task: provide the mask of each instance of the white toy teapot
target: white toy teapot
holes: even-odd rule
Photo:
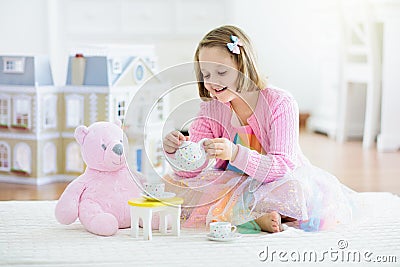
[[[189,141],[183,141],[180,146],[172,157],[166,157],[169,162],[175,171],[194,171],[200,168],[206,163],[207,157],[206,153],[204,149],[203,144],[208,138],[204,138],[197,143]]]

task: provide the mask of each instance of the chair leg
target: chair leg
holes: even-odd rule
[[[142,214],[143,226],[143,231],[144,239],[147,240],[152,240],[152,209],[148,208],[143,208],[145,209],[141,209]]]
[[[160,211],[159,214],[160,218],[159,225],[159,229],[162,234],[166,234],[167,233],[167,229],[168,219],[167,221],[168,212],[164,211]]]
[[[376,88],[372,88],[372,86],[368,85],[371,88],[367,88],[366,107],[365,116],[365,120],[363,138],[363,148],[367,149],[372,147],[374,144],[376,136],[378,132],[379,117],[380,101],[380,97],[379,93]]]
[[[139,230],[139,215],[137,211],[138,209],[134,207],[131,207],[130,211],[131,213],[131,235],[135,238],[139,237],[138,236]]]
[[[347,82],[342,84],[343,89],[341,89],[339,112],[338,121],[337,125],[338,125],[337,129],[336,138],[338,142],[343,143],[346,141],[347,137],[347,128],[348,98],[348,89],[349,84]]]
[[[172,234],[178,236],[180,236],[180,222],[181,206],[179,205],[172,207],[169,208],[171,209],[170,212],[172,219]]]

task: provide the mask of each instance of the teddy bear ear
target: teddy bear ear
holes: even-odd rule
[[[80,126],[78,126],[75,130],[74,136],[79,145],[82,145],[86,136],[88,132],[88,128],[86,126],[82,125]]]
[[[120,129],[122,127],[122,123],[120,119],[116,118],[114,121],[114,122]]]

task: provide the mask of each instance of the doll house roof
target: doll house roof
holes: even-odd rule
[[[48,56],[43,55],[27,56],[0,55],[0,85],[6,85],[33,86],[37,85],[40,86],[53,85],[53,81],[50,64]]]
[[[111,86],[115,85],[125,76],[127,71],[131,69],[133,65],[140,63],[144,66],[145,70],[141,70],[144,72],[147,71],[152,73],[152,69],[148,65],[141,57],[128,56],[122,57],[98,56],[84,56],[85,62],[85,71],[82,85],[91,86]],[[75,56],[70,56],[68,61],[68,65],[66,85],[72,85],[72,71],[73,66],[72,62]]]

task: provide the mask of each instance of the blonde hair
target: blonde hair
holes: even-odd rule
[[[195,69],[200,97],[204,100],[211,98],[210,94],[204,85],[203,76],[200,70],[199,61],[199,52],[201,48],[208,47],[220,47],[228,50],[227,43],[231,43],[231,36],[237,36],[243,45],[239,47],[240,51],[240,54],[230,53],[232,59],[237,63],[239,74],[237,91],[240,92],[242,88],[247,88],[247,90],[252,90],[255,86],[257,91],[266,88],[266,80],[263,79],[258,70],[254,50],[248,37],[242,30],[237,27],[230,25],[225,25],[212,30],[204,36],[202,40],[199,43],[196,50],[194,58],[195,62]]]

